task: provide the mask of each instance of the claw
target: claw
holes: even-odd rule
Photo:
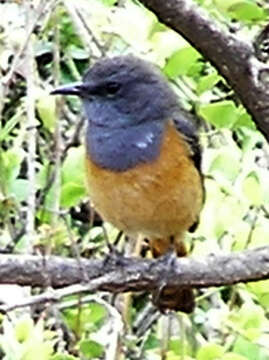
[[[161,257],[161,259],[162,263],[167,266],[172,267],[174,263],[177,258],[177,255],[174,249],[173,248],[169,250]]]
[[[126,258],[123,253],[118,250],[117,249],[115,246],[110,244],[109,247],[109,251],[104,260],[104,266],[123,266],[121,267],[128,265],[130,259]]]

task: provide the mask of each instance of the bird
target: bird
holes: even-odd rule
[[[173,251],[180,257],[188,254],[183,240],[187,231],[193,231],[199,222],[199,217],[204,201],[204,188],[201,170],[201,150],[195,121],[180,103],[178,96],[159,67],[154,64],[139,57],[130,54],[102,58],[96,61],[83,76],[82,81],[60,86],[52,91],[52,95],[74,95],[81,98],[86,116],[87,125],[86,134],[86,174],[88,191],[92,203],[101,217],[129,236],[136,238],[141,235],[148,240],[152,255],[156,258]],[[191,313],[195,305],[193,289],[187,287],[175,289],[166,288],[153,292],[160,311],[172,310]]]

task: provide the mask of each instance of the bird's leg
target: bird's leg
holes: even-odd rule
[[[123,253],[117,249],[116,245],[117,245],[120,239],[123,234],[123,231],[119,231],[119,232],[117,235],[116,240],[112,244],[109,240],[108,236],[107,231],[104,225],[102,224],[103,231],[104,235],[104,237],[108,250],[109,250],[104,260],[104,266],[108,265],[106,264],[111,264],[113,263],[117,265],[123,265],[125,264],[124,260]]]
[[[188,313],[193,311],[195,305],[193,292],[191,288],[185,287],[176,287],[170,288],[168,287],[165,279],[162,284],[158,288],[152,292],[153,299],[152,300],[156,307],[163,313],[167,310],[171,310],[182,311]],[[154,239],[151,243],[152,251],[154,256],[160,256],[164,254],[162,260],[165,266],[172,267],[174,262],[176,258],[176,255],[180,257],[187,255],[187,251],[181,236],[176,237],[170,236],[169,238],[163,239]]]
[[[123,234],[123,233],[122,229],[121,231],[119,231],[116,238],[114,242],[114,244],[116,247],[119,242]]]

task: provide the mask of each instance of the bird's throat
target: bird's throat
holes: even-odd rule
[[[142,163],[147,163],[155,160],[158,156],[160,152],[165,123],[156,121],[154,122],[143,123],[135,126],[116,128],[108,128],[96,126],[96,125],[89,122],[86,135],[86,141],[87,153],[95,164],[101,167],[114,171],[125,171],[135,167]]]

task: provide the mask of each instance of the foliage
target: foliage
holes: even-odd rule
[[[200,54],[176,33],[158,22],[156,16],[141,6],[138,1],[94,0],[79,0],[58,2],[48,1],[40,11],[39,1],[33,1],[33,9],[20,2],[0,2],[1,15],[0,66],[2,77],[0,92],[0,249],[9,252],[30,252],[71,256],[75,253],[81,256],[101,256],[106,250],[105,237],[98,218],[93,214],[88,202],[84,181],[84,154],[81,104],[77,99],[69,98],[64,102],[49,95],[54,85],[78,80],[92,62],[104,54],[122,54],[131,52],[159,65],[179,96],[184,107],[196,113],[200,119],[200,136],[203,147],[203,172],[205,176],[206,200],[199,227],[189,239],[193,246],[193,255],[198,257],[210,253],[237,251],[266,244],[269,229],[268,146],[248,114],[226,82]],[[42,306],[31,313],[12,312],[12,317],[3,316],[1,325],[0,348],[3,359],[22,360],[40,359],[49,360],[106,359],[112,343],[116,343],[121,334],[121,348],[126,359],[159,359],[163,344],[162,319],[139,335],[134,325],[138,316],[144,309],[147,300],[143,295],[134,296],[129,329],[124,334],[110,295],[99,294],[94,302],[83,297],[68,299],[58,306],[51,305],[50,311]],[[166,345],[166,360],[190,359],[205,360],[264,360],[269,358],[268,319],[268,281],[228,288],[203,290],[199,294],[195,314],[189,317],[181,314],[171,320],[171,333]],[[197,0],[223,27],[236,29],[236,35],[253,40],[268,19],[268,4],[261,0]],[[34,98],[34,121],[30,119],[31,107],[28,94],[32,85],[34,90],[31,94]],[[114,239],[116,230],[105,224],[109,237]],[[35,22],[31,36],[27,36],[31,21]],[[34,224],[34,234],[28,230],[31,217]],[[120,242],[121,250],[126,245]]]
[[[28,360],[40,359],[43,360],[49,360],[54,351],[53,348],[55,341],[55,333],[44,329],[44,324],[42,320],[40,320],[35,324],[29,315],[25,314],[13,322],[6,318],[3,322],[3,333],[0,338],[0,345],[4,355],[3,360],[21,360],[19,359]]]

